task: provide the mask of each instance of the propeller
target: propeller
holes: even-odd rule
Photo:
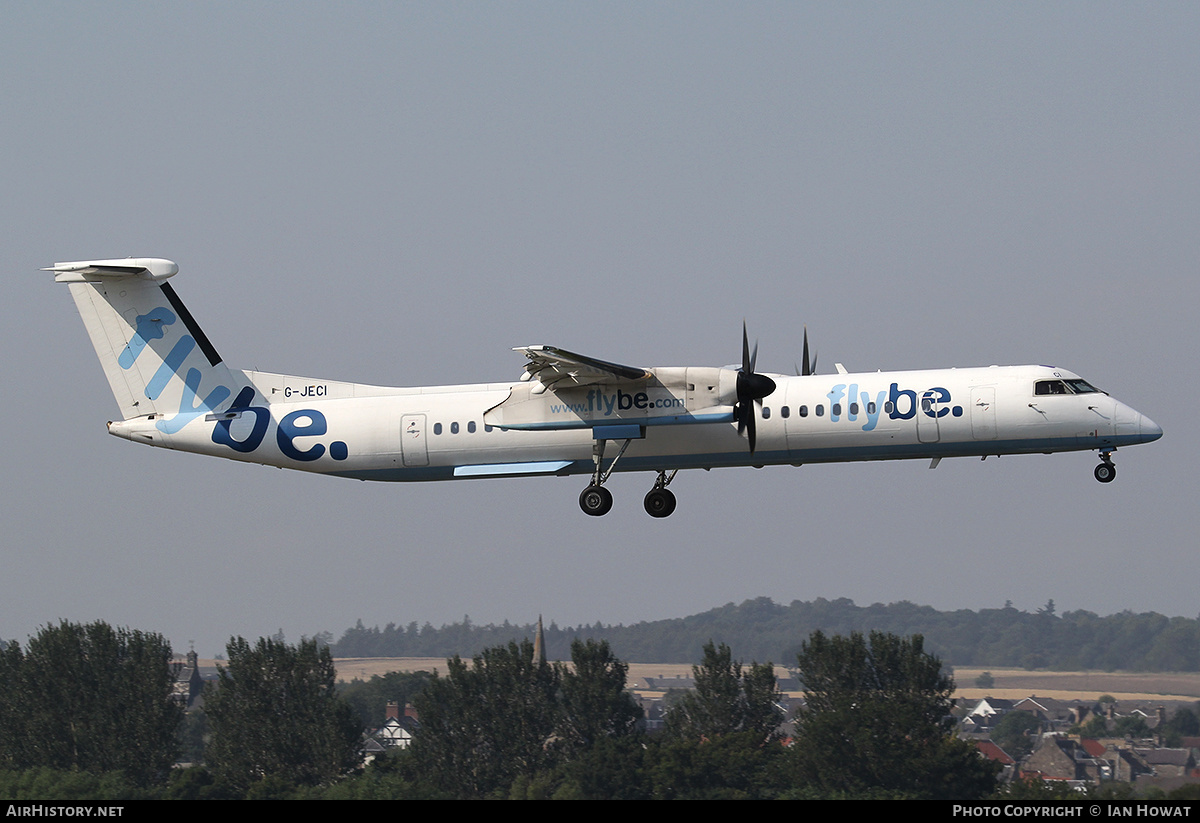
[[[777,384],[770,378],[754,372],[757,354],[757,341],[752,353],[749,346],[745,321],[743,327],[743,349],[742,366],[737,375],[736,390],[737,401],[734,411],[739,435],[746,433],[748,437],[750,452],[754,454],[756,443],[755,420],[757,416],[755,407],[761,407],[761,400],[775,390]]]
[[[809,376],[815,374],[817,360],[815,352],[810,361],[809,352],[809,348],[807,332],[807,328],[805,325],[803,339],[803,362],[804,360],[803,370],[799,373],[803,376]]]

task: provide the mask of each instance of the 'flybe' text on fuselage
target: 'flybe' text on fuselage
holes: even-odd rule
[[[575,414],[590,417],[598,415],[607,417],[623,411],[640,410],[682,408],[686,405],[683,399],[670,395],[652,397],[646,392],[641,391],[630,393],[619,390],[615,393],[609,394],[593,388],[586,393],[585,400],[578,403],[565,403],[551,404],[550,409],[552,414]]]
[[[960,405],[951,405],[952,396],[948,389],[941,387],[931,387],[918,394],[916,390],[899,388],[898,383],[891,383],[889,389],[878,391],[873,399],[868,391],[860,391],[857,383],[848,384],[840,383],[833,386],[826,395],[830,402],[830,422],[838,422],[843,419],[856,423],[861,416],[867,418],[861,427],[863,431],[872,431],[878,423],[881,413],[893,420],[910,420],[919,412],[934,419],[952,415],[960,418],[964,412]]]

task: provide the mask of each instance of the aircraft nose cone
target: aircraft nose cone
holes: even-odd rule
[[[1151,442],[1157,440],[1162,437],[1163,431],[1161,427],[1145,415],[1139,415],[1139,424],[1140,432],[1143,442]]]

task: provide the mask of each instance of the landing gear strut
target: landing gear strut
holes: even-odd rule
[[[676,508],[676,499],[673,493],[666,488],[679,470],[675,469],[668,476],[665,471],[660,471],[654,486],[646,495],[644,499],[644,508],[649,515],[656,518],[664,518],[670,516]]]
[[[1106,483],[1112,482],[1116,476],[1116,469],[1111,458],[1111,451],[1102,451],[1100,454],[1101,463],[1094,469],[1094,476],[1099,482]]]
[[[632,439],[625,439],[617,455],[610,464],[606,471],[601,470],[606,440],[597,438],[593,445],[593,461],[595,466],[591,483],[581,494],[579,498],[579,503],[583,512],[591,516],[603,516],[609,512],[613,504],[612,494],[603,485],[611,474],[616,464],[629,445]]]
[[[613,503],[613,495],[604,485],[613,471],[615,466],[630,444],[631,439],[624,439],[618,453],[606,469],[602,468],[607,439],[596,439],[593,444],[593,456],[594,468],[590,485],[579,495],[579,504],[582,511],[589,516],[603,516],[611,510]],[[654,485],[644,498],[644,506],[647,513],[654,518],[664,518],[673,513],[676,507],[676,497],[667,488],[677,473],[678,469],[669,471],[660,470]]]

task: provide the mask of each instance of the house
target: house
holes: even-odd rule
[[[1133,752],[1152,770],[1154,777],[1189,777],[1196,770],[1197,766],[1195,757],[1190,749],[1182,748],[1135,748]]]
[[[1023,763],[1020,770],[1022,777],[1036,777],[1045,780],[1057,780],[1076,781],[1093,785],[1111,777],[1112,766],[1105,758],[1096,756],[1078,741],[1052,734],[1042,736],[1040,743]]]
[[[396,701],[390,701],[386,707],[386,722],[370,736],[385,749],[400,748],[407,748],[411,743],[414,734],[419,725],[416,709],[410,704],[406,705],[402,715]]]
[[[978,753],[987,759],[1000,764],[1002,768],[999,779],[1003,783],[1011,782],[1017,762],[999,746],[989,739],[974,740]]]

